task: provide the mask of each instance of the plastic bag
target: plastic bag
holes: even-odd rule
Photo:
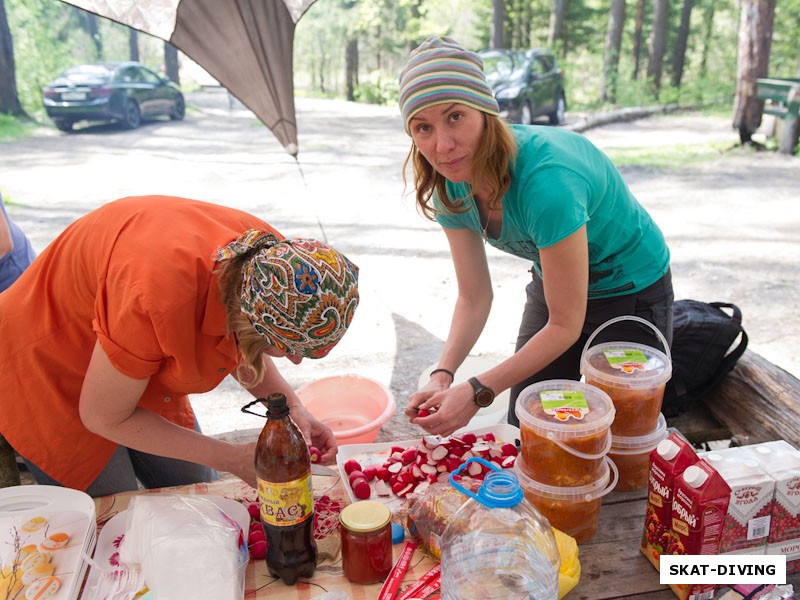
[[[241,527],[213,502],[200,496],[160,495],[134,496],[129,506],[126,516],[126,531],[120,550],[120,562],[140,565],[147,585],[159,600],[183,600],[187,598],[215,600],[239,600],[244,597],[244,574],[249,558]]]

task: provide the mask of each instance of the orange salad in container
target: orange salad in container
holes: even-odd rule
[[[568,380],[550,380],[531,385],[522,391],[517,400],[515,410],[520,422],[521,455],[524,459],[525,474],[539,483],[557,486],[582,486],[597,480],[603,474],[605,456],[611,445],[610,427],[615,415],[615,410],[612,401],[603,391],[580,382]]]

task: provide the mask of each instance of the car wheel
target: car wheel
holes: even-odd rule
[[[525,101],[522,106],[520,114],[520,123],[524,125],[530,125],[532,122],[532,112],[530,104],[528,101]]]
[[[183,95],[178,95],[175,99],[174,105],[169,115],[171,120],[182,120],[185,115],[185,103]]]
[[[560,125],[564,123],[565,117],[566,105],[565,96],[563,91],[559,92],[559,93],[554,112],[549,115],[549,120],[550,124],[555,125]]]
[[[73,122],[66,120],[54,120],[55,125],[60,131],[67,132],[73,132]]]
[[[136,102],[132,100],[128,100],[125,105],[124,110],[124,116],[121,123],[125,129],[136,129],[141,123],[141,115],[140,110]]]

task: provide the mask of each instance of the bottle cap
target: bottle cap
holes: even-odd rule
[[[683,476],[686,483],[693,488],[698,488],[703,485],[708,478],[708,473],[704,470],[696,465],[689,466],[684,472]]]
[[[669,439],[665,439],[659,443],[656,449],[658,454],[666,460],[672,460],[678,453],[680,449],[678,445],[673,441]]]
[[[397,544],[403,541],[405,537],[405,532],[403,527],[397,523],[392,522],[391,526],[392,536],[392,543]]]

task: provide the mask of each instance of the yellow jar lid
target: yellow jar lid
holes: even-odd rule
[[[368,500],[358,501],[347,506],[342,510],[339,517],[342,526],[351,531],[365,533],[375,531],[380,529],[389,523],[392,514],[390,510],[387,506],[380,502]]]

